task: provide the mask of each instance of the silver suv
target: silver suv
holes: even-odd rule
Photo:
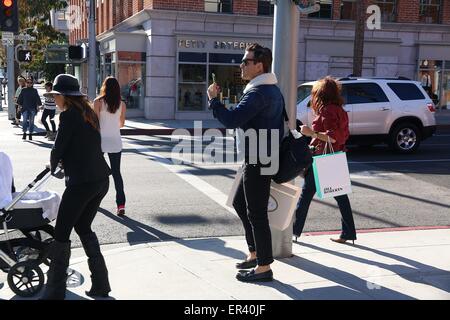
[[[363,146],[368,146],[383,142],[388,144],[391,148],[400,153],[411,153],[417,150],[422,140],[432,136],[436,131],[435,108],[432,100],[418,82],[403,77],[393,78],[347,78],[338,79],[342,85],[342,93],[344,100],[344,109],[349,113],[349,125],[350,135],[349,144],[357,144]],[[308,82],[299,86],[297,93],[297,118],[305,124],[311,125],[314,117],[310,104],[310,93],[315,82]]]

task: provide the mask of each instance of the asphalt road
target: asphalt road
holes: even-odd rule
[[[223,164],[189,164],[177,166],[171,162],[171,152],[175,143],[170,136],[125,136],[122,169],[127,199],[127,216],[121,219],[115,215],[115,194],[112,179],[110,191],[104,200],[93,227],[102,243],[147,242],[183,238],[210,237],[244,234],[240,221],[233,212],[222,205],[231,187],[237,165]],[[443,132],[424,142],[418,152],[412,155],[396,155],[384,146],[376,146],[369,149],[350,148],[348,154],[349,166],[352,176],[353,192],[350,197],[357,229],[386,228],[410,226],[433,226],[450,225],[450,134]],[[16,186],[20,189],[33,179],[48,161],[51,144],[42,137],[36,137],[34,141],[21,141],[20,128],[13,128],[7,120],[6,112],[0,112],[0,149],[8,153],[13,161]],[[340,229],[340,215],[334,199],[324,201],[314,198],[304,231],[327,231]],[[44,188],[62,193],[64,188],[62,180],[52,179]],[[72,239],[75,245],[79,245],[78,237],[74,233]],[[303,182],[298,178],[299,185]]]

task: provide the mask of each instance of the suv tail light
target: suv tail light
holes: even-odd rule
[[[436,110],[433,103],[428,103],[427,106],[430,112],[435,112]]]

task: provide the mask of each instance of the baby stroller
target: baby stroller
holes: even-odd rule
[[[7,272],[7,281],[10,288],[17,295],[23,297],[32,297],[41,290],[44,284],[44,275],[40,267],[42,263],[49,265],[48,253],[54,234],[54,227],[49,224],[56,216],[60,201],[60,196],[52,192],[45,192],[37,191],[51,176],[50,169],[46,168],[22,192],[13,194],[13,201],[0,210],[0,222],[3,226],[5,240],[0,241],[0,268],[3,272]],[[20,236],[16,238],[10,238],[11,229],[15,229]]]

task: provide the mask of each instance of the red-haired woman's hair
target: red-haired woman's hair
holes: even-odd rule
[[[339,82],[333,78],[329,76],[324,78],[317,81],[314,85],[312,89],[311,98],[311,106],[315,114],[319,114],[320,110],[327,105],[332,104],[342,107],[344,102],[341,94],[342,88]]]
[[[100,93],[100,98],[104,99],[107,105],[107,110],[111,113],[115,113],[119,108],[121,104],[121,97],[120,86],[116,78],[112,77],[107,77],[104,81],[101,88]]]

